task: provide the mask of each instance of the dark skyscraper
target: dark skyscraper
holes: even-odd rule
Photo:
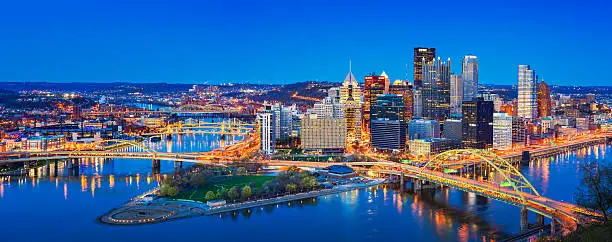
[[[423,63],[423,81],[421,91],[422,89],[423,105],[423,112],[422,116],[427,118],[436,120],[442,122],[449,116],[450,110],[450,86],[451,66],[450,57],[446,63],[439,59],[427,63]]]
[[[383,119],[394,120],[398,120],[402,122],[406,122],[405,115],[405,106],[403,100],[403,96],[391,94],[385,95],[379,95],[376,101],[376,105],[372,106],[371,113],[371,120]]]
[[[364,93],[363,91],[364,99],[364,108],[363,113],[365,129],[367,131],[369,131],[371,111],[371,107],[376,105],[377,100],[377,96],[385,94],[388,92],[388,87],[389,83],[387,82],[388,78],[384,75],[378,76],[374,74],[369,74],[371,75],[365,76],[364,85]]]
[[[480,149],[491,148],[493,143],[493,121],[494,105],[492,101],[485,101],[481,98],[476,98],[471,101],[464,101],[462,105],[462,123],[463,143],[466,148],[475,148]]]
[[[402,150],[405,146],[407,132],[406,125],[405,106],[403,100],[403,95],[387,94],[385,95],[379,95],[376,101],[376,105],[372,106],[371,113],[371,134],[372,146],[373,148],[390,150]]]
[[[376,120],[372,120],[371,127],[372,128],[371,135],[372,147],[376,149],[385,150],[402,150],[405,148],[406,140],[406,123],[396,120],[378,119]]]
[[[436,55],[435,50],[435,48],[416,47],[415,49],[414,47],[414,52],[413,67],[414,65],[413,76],[414,86],[418,88],[420,88],[422,84],[423,78],[422,68],[423,62],[423,58],[425,62],[425,63],[434,61]]]
[[[551,116],[551,100],[550,89],[548,85],[543,81],[538,84],[538,116],[542,118]]]

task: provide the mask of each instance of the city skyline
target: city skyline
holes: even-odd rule
[[[478,56],[481,66],[479,84],[516,84],[516,65],[530,64],[552,85],[604,85],[610,82],[606,73],[589,71],[606,69],[600,58],[612,54],[612,49],[604,42],[611,35],[604,30],[607,17],[599,4],[563,5],[504,3],[481,3],[459,4],[448,2],[435,6],[436,14],[418,10],[422,5],[397,2],[384,3],[346,2],[331,6],[322,2],[302,3],[204,3],[188,2],[180,4],[160,3],[138,4],[58,2],[51,5],[35,1],[34,6],[13,2],[3,9],[0,19],[14,23],[0,27],[7,36],[0,45],[2,51],[0,81],[99,82],[125,81],[130,82],[205,83],[215,84],[224,82],[274,84],[312,80],[340,82],[346,72],[348,60],[353,60],[353,71],[358,80],[372,71],[388,73],[391,79],[412,79],[413,47],[436,47],[437,56],[453,59],[453,70],[460,70],[461,57],[471,54]],[[385,17],[366,17],[368,11],[382,11]],[[382,38],[368,38],[369,31],[376,31]],[[598,51],[568,51],[594,47]],[[461,32],[461,27],[474,30]],[[515,18],[518,11],[524,18]],[[523,38],[530,34],[535,38]],[[573,61],[579,59],[595,61]]]
[[[611,54],[606,13],[600,3],[536,3],[522,0],[413,2],[409,1],[237,1],[233,0],[131,1],[24,0],[5,3],[0,10],[0,34],[0,121],[0,214],[6,223],[5,241],[53,241],[59,238],[76,241],[176,241],[204,239],[215,241],[380,241],[399,240],[424,241],[571,241],[583,238],[612,242],[612,86],[602,57]]]

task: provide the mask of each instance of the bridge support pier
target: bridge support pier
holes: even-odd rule
[[[78,158],[70,158],[66,161],[68,168],[68,174],[70,174],[74,176],[79,176],[79,162]]]
[[[179,172],[182,168],[183,164],[182,165],[182,161],[176,161],[175,160],[174,165],[175,172]]]
[[[56,177],[58,173],[58,162],[56,159],[53,164],[53,175],[51,176]]]
[[[520,213],[520,230],[523,231],[528,229],[528,211],[526,207],[522,207]]]
[[[544,215],[540,214],[536,214],[536,221],[537,225],[542,226],[540,225],[544,225]]]
[[[551,219],[551,225],[550,223],[551,229],[550,234],[553,238],[555,236],[557,231],[556,232],[557,222],[554,217],[554,215]]]
[[[172,140],[172,134],[168,134],[167,136],[166,134],[166,140]]]
[[[404,175],[405,174],[401,173],[400,178],[400,187],[402,192],[404,191],[405,187],[404,179]]]
[[[22,171],[22,175],[29,175],[29,162],[25,161],[27,162],[24,162]]]
[[[160,160],[155,159],[153,160],[152,161],[152,174],[160,174],[160,169],[161,165],[160,164]]]
[[[415,179],[413,183],[414,185],[414,190],[416,191],[426,189],[435,189],[437,188],[436,184],[431,183],[427,181],[423,181],[421,180]]]

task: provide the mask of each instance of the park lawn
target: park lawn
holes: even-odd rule
[[[275,178],[272,176],[237,176],[218,182],[208,183],[194,191],[190,191],[184,192],[178,195],[177,198],[193,200],[205,202],[205,194],[209,191],[216,192],[222,188],[226,188],[229,189],[234,186],[242,187],[251,183],[255,183],[255,187],[251,187],[254,189],[259,189],[266,182]]]

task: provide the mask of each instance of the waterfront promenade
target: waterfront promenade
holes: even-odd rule
[[[287,195],[284,196],[266,199],[262,199],[254,201],[250,201],[234,204],[229,204],[221,206],[211,208],[207,209],[205,213],[208,215],[212,215],[221,213],[250,208],[280,203],[309,198],[330,195],[345,192],[357,189],[365,188],[382,184],[385,180],[379,179],[365,183],[361,184],[355,184],[343,185],[328,189],[314,191],[302,193]]]
[[[99,217],[99,221],[103,223],[117,225],[134,225],[141,224],[158,223],[171,220],[196,216],[208,215],[212,215],[256,207],[269,205],[335,194],[378,185],[384,183],[385,179],[376,179],[365,183],[358,183],[338,186],[333,188],[301,193],[293,194],[272,198],[224,205],[215,207],[211,207],[204,203],[190,200],[158,198],[149,202],[144,202],[143,199],[158,189],[155,189],[140,195],[132,199],[121,207],[114,209]]]

